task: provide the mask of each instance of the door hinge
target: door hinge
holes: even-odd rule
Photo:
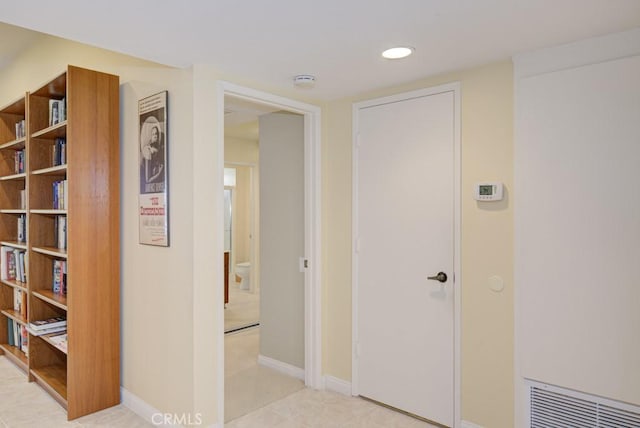
[[[308,259],[304,258],[305,257],[300,257],[299,260],[299,271],[302,273],[307,269],[309,268],[309,263]]]

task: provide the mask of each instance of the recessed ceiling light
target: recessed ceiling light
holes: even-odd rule
[[[407,57],[413,53],[414,49],[410,47],[395,47],[386,50],[382,52],[382,56],[387,59],[399,59]]]

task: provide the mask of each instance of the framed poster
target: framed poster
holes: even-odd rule
[[[140,100],[138,108],[139,120],[139,180],[140,184],[139,197],[139,240],[141,244],[169,247],[168,197],[168,142],[167,137],[168,119],[167,104],[168,92],[164,91]]]

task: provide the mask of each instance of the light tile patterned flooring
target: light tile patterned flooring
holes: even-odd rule
[[[333,392],[303,389],[225,424],[229,428],[357,428],[424,428],[433,426],[358,398],[344,396]],[[121,405],[71,421],[66,421],[66,412],[41,388],[37,384],[27,382],[24,373],[7,360],[5,356],[0,356],[0,428],[47,428],[70,427],[138,428],[154,426],[127,408]]]
[[[259,313],[260,309],[260,295],[258,291],[253,293],[246,290],[241,290],[239,284],[233,280],[234,275],[231,275],[229,286],[229,303],[226,305],[224,313],[225,323],[225,331],[229,331],[236,328],[253,324],[259,322],[260,317]]]
[[[333,392],[304,389],[285,398],[268,405],[254,412],[232,421],[224,426],[228,428],[421,428],[434,427],[429,424],[356,397],[347,397]]]
[[[225,335],[225,420],[230,421],[291,394],[304,388],[304,383],[300,380],[287,376],[272,369],[257,364],[259,349],[260,328],[253,328],[245,331]]]
[[[56,402],[40,387],[34,382],[26,382],[26,375],[3,356],[0,356],[0,428],[25,428],[92,427],[125,427],[129,428],[148,427],[152,426],[127,408],[121,405],[71,421],[66,421],[66,413],[60,405]]]

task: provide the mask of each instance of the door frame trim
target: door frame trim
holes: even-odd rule
[[[321,307],[321,182],[321,111],[320,107],[239,85],[226,81],[218,81],[216,91],[217,121],[220,125],[215,140],[219,157],[218,161],[221,175],[224,163],[224,96],[228,95],[248,101],[272,106],[303,115],[304,119],[304,166],[305,256],[309,263],[309,267],[305,272],[305,355],[304,380],[306,386],[316,389],[322,389],[321,371],[322,367]],[[216,334],[217,338],[217,352],[219,356],[219,364],[217,368],[218,413],[224,421],[224,311],[222,305],[214,305],[218,327]],[[220,301],[223,301],[224,289],[222,277],[218,279],[216,293]],[[218,212],[220,220],[223,212]],[[219,204],[221,211],[224,204]],[[217,240],[223,239],[222,234]],[[223,224],[218,229],[222,230]]]
[[[358,102],[353,104],[352,113],[353,126],[352,131],[352,267],[352,374],[351,393],[355,396],[359,395],[358,390],[358,327],[358,262],[357,253],[358,207],[357,202],[358,198],[357,179],[358,166],[357,151],[359,136],[359,112],[364,108],[448,92],[453,92],[454,98],[454,229],[454,271],[453,275],[454,295],[454,360],[453,397],[454,413],[453,417],[454,427],[459,427],[461,422],[461,376],[461,299],[462,283],[461,260],[461,86],[459,81],[451,83]]]

